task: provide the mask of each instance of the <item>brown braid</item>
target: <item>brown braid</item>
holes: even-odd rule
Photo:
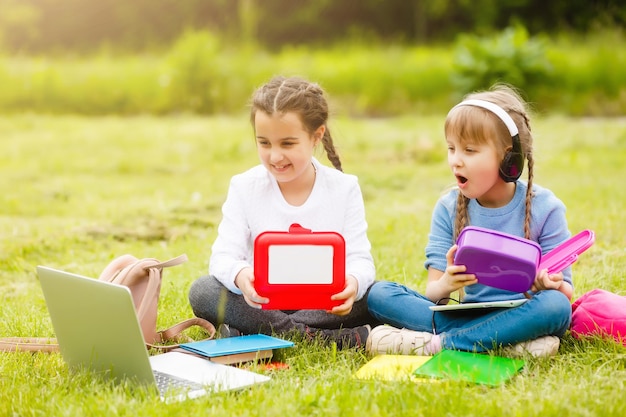
[[[336,150],[327,124],[329,115],[328,104],[322,89],[318,84],[310,82],[298,77],[275,76],[267,83],[259,88],[253,95],[251,102],[251,110],[250,119],[254,128],[255,116],[257,111],[262,111],[270,115],[281,113],[294,112],[299,115],[304,128],[309,134],[313,134],[320,126],[325,126],[325,132],[321,140],[328,158],[335,168],[342,171],[342,165]]]
[[[327,126],[324,134],[322,138],[322,143],[326,152],[327,156],[329,160],[338,171],[343,171],[341,162],[339,157],[334,146],[332,137]]]

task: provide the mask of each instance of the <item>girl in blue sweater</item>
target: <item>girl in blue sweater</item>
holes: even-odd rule
[[[428,280],[424,295],[393,282],[378,282],[369,290],[368,307],[371,315],[389,325],[376,327],[370,334],[366,347],[372,353],[434,354],[444,348],[480,352],[502,347],[514,354],[530,353],[537,356],[555,354],[559,346],[559,339],[569,327],[571,318],[571,299],[573,291],[571,267],[557,274],[548,274],[546,270],[539,270],[529,294],[515,293],[479,284],[473,274],[467,274],[465,265],[454,265],[453,260],[457,248],[455,241],[462,229],[467,225],[479,226],[531,239],[539,244],[544,254],[570,237],[565,215],[565,206],[552,192],[533,183],[533,168],[534,164],[531,131],[525,103],[511,87],[499,84],[489,91],[472,94],[450,111],[445,122],[445,137],[448,150],[448,164],[457,182],[456,187],[440,198],[434,209],[424,265],[428,271]],[[527,302],[515,308],[434,312],[428,306],[447,303],[455,291],[463,297],[463,302],[489,301],[530,297]],[[528,181],[519,180],[526,160]]]

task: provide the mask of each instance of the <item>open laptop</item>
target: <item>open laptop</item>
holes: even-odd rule
[[[458,303],[453,304],[437,305],[429,306],[430,310],[435,311],[455,311],[473,309],[505,308],[509,308],[516,307],[524,303],[528,300],[524,298],[525,299],[519,299],[498,301],[480,302]]]
[[[193,398],[219,391],[237,389],[268,381],[269,377],[235,367],[216,363],[188,354],[173,352],[149,356],[135,311],[130,290],[126,287],[38,265],[37,271],[62,357],[71,369],[86,369],[116,380],[127,378],[158,389],[161,399],[167,402]]]

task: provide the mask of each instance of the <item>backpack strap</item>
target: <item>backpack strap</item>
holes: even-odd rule
[[[155,268],[164,269],[163,268],[175,266],[183,263],[189,260],[186,254],[183,254],[176,257],[163,262],[159,262],[149,267]]]
[[[59,351],[59,347],[56,338],[32,337],[4,337],[0,339],[0,351],[5,352],[41,352],[50,353]]]
[[[178,323],[166,329],[157,332],[159,335],[161,341],[174,341],[176,344],[161,345],[157,345],[149,343],[146,343],[147,348],[162,351],[168,351],[179,348],[181,343],[192,342],[196,340],[194,340],[182,334],[182,332],[194,326],[202,327],[210,336],[201,340],[208,340],[214,338],[216,330],[213,324],[203,318],[194,317]]]
[[[169,260],[161,262],[153,258],[139,259],[126,253],[110,262],[97,279],[130,287],[137,285],[141,286],[139,290],[131,292],[137,315],[147,348],[162,351],[168,351],[178,348],[181,342],[194,341],[181,333],[193,326],[202,327],[210,336],[205,340],[213,338],[216,332],[214,325],[206,320],[195,317],[183,321],[161,331],[156,331],[156,320],[157,306],[161,284],[161,276],[163,269],[181,264],[188,260],[187,254],[183,254]],[[59,348],[56,338],[32,337],[2,337],[0,341],[0,352],[58,352]],[[176,344],[158,345],[155,343],[165,343],[171,341]]]
[[[175,344],[161,345],[146,342],[146,348],[164,352],[179,348],[181,343],[196,341],[183,335],[182,332],[194,326],[202,327],[210,336],[201,340],[208,340],[214,338],[216,330],[213,324],[202,318],[195,317],[183,321],[163,330],[157,332],[161,341],[172,341],[176,342]],[[56,338],[34,337],[4,337],[0,339],[0,352],[41,352],[48,353],[59,352],[59,346]]]

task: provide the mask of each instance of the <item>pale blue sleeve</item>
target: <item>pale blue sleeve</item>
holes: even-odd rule
[[[439,199],[433,211],[428,241],[425,251],[426,258],[425,265],[426,270],[430,267],[444,272],[447,266],[446,253],[454,243],[453,239],[454,227],[455,203],[456,197],[451,193]]]

